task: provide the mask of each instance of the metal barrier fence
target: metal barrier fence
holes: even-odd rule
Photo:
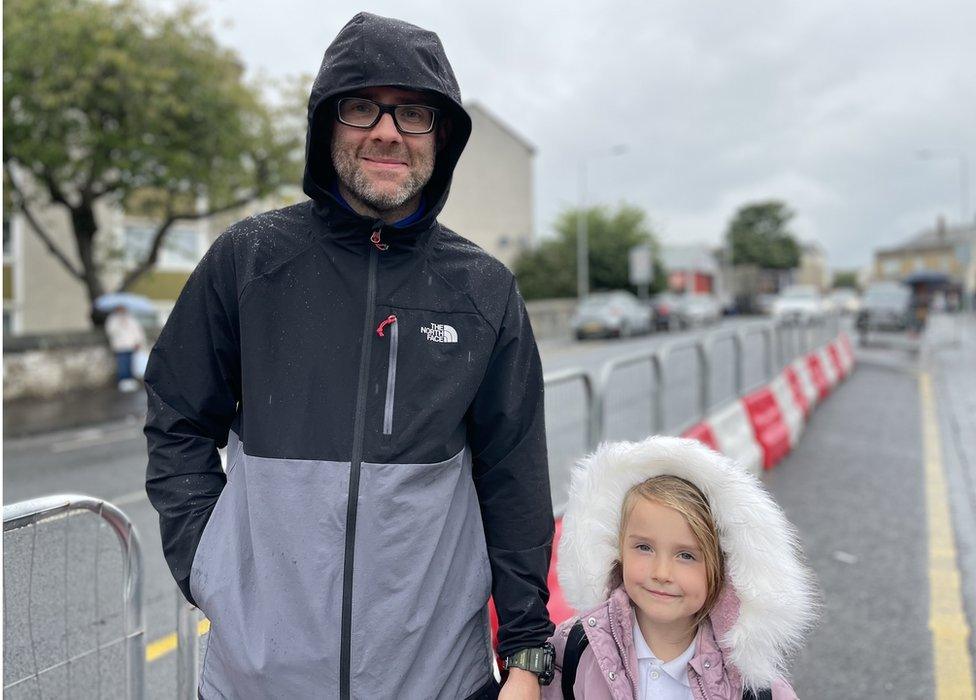
[[[103,655],[112,656],[113,649],[121,645],[124,661],[123,693],[126,698],[140,700],[144,697],[145,629],[143,606],[143,565],[138,536],[130,520],[115,505],[87,496],[70,494],[44,497],[3,506],[5,554],[12,548],[7,539],[9,533],[29,528],[29,561],[26,579],[26,631],[30,648],[30,655],[19,655],[30,659],[31,670],[8,682],[11,663],[5,663],[4,696],[10,698],[33,689],[30,697],[113,697],[119,693],[103,689]],[[70,639],[84,635],[69,626],[69,606],[81,587],[75,580],[69,588],[69,548],[69,520],[85,511],[97,515],[94,543],[94,572],[95,604],[94,619],[84,626],[95,626],[95,646],[73,654]],[[51,633],[42,637],[35,637],[33,603],[36,577],[47,583],[44,573],[36,571],[35,564],[39,528],[55,527],[60,522],[59,536],[63,538],[64,563],[60,576],[63,585],[60,620],[49,619]],[[121,608],[121,635],[102,643],[99,632],[108,618],[100,613],[99,562],[100,543],[97,535],[105,523],[116,533],[121,550],[122,585]],[[17,596],[16,583],[24,583],[24,577],[13,578],[10,567],[4,566],[4,607],[7,612],[16,601],[8,602],[8,595]],[[97,692],[85,686],[84,676],[95,675]],[[10,631],[5,614],[4,637]],[[23,669],[14,669],[12,675]]]

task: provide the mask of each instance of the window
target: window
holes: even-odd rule
[[[5,336],[10,335],[13,331],[13,321],[12,312],[5,310],[3,312],[3,335]]]
[[[881,264],[882,268],[883,277],[895,277],[899,275],[901,268],[900,260],[896,258],[889,258],[882,260]]]
[[[157,261],[157,266],[161,268],[178,269],[192,269],[200,261],[201,254],[201,234],[195,229],[173,227],[167,233]],[[138,225],[127,225],[125,229],[124,258],[127,264],[134,265],[144,260],[149,252],[156,229],[150,226]]]

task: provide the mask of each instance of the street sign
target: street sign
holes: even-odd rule
[[[653,277],[653,254],[650,245],[639,245],[630,249],[629,254],[629,279],[631,284],[635,286],[652,283]]]
[[[649,244],[635,246],[629,250],[629,278],[631,285],[638,287],[640,298],[647,298],[647,290],[653,279],[653,253]]]

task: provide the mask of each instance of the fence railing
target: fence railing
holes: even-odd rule
[[[118,645],[124,648],[124,694],[128,699],[141,700],[144,695],[145,631],[143,600],[143,566],[139,540],[134,527],[124,513],[112,504],[89,496],[69,494],[44,497],[3,506],[5,545],[8,533],[31,527],[30,556],[27,573],[27,635],[29,639],[32,671],[9,682],[4,678],[4,696],[32,683],[36,686],[36,698],[57,696],[42,691],[42,685],[46,679],[63,670],[65,679],[58,684],[67,687],[68,695],[95,697],[103,697],[101,654]],[[103,642],[97,638],[95,646],[78,653],[72,653],[68,625],[69,584],[68,565],[68,534],[64,532],[63,606],[63,629],[59,630],[63,650],[59,660],[48,663],[38,663],[40,640],[36,638],[31,619],[37,528],[62,520],[66,529],[68,518],[86,511],[93,513],[115,532],[121,550],[122,580],[122,636]],[[99,690],[93,695],[89,689],[73,688],[72,669],[93,655],[97,656],[94,667]],[[99,619],[98,560],[100,527],[96,527],[94,547],[95,565],[95,626],[104,623]],[[7,583],[9,568],[5,563],[5,609],[10,609],[6,596],[11,587]],[[46,648],[47,656],[51,656],[51,650]]]

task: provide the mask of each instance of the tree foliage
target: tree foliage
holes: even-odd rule
[[[278,111],[296,106],[271,107],[261,91],[245,82],[243,64],[234,52],[219,45],[195,8],[187,6],[166,14],[148,11],[135,0],[4,0],[3,155],[6,180],[29,225],[72,275],[84,283],[92,300],[104,291],[105,260],[95,243],[100,232],[94,214],[94,203],[103,198],[144,210],[159,222],[148,256],[124,276],[119,288],[128,288],[155,263],[167,233],[175,221],[200,218],[235,208],[297,180],[302,135]],[[34,214],[36,206],[52,203],[66,208],[70,215],[80,268],[66,251],[60,250]]]
[[[834,272],[832,286],[835,288],[847,288],[858,289],[858,274],[856,270],[838,270]]]
[[[726,243],[731,246],[733,264],[755,264],[766,269],[788,269],[798,267],[800,258],[800,247],[788,226],[794,214],[785,203],[773,200],[745,205],[738,210],[729,225],[726,234]]]
[[[604,207],[592,207],[584,211],[588,231],[590,286],[591,290],[610,289],[629,289],[629,252],[632,247],[649,243],[655,252],[655,260],[659,258],[657,242],[642,210],[634,206],[622,205],[613,212]],[[577,293],[577,237],[579,209],[567,209],[560,214],[555,225],[556,237],[542,242],[537,248],[523,253],[516,261],[514,266],[520,289],[525,299],[575,297]],[[664,274],[659,262],[655,262],[655,277],[652,292],[664,287]]]

